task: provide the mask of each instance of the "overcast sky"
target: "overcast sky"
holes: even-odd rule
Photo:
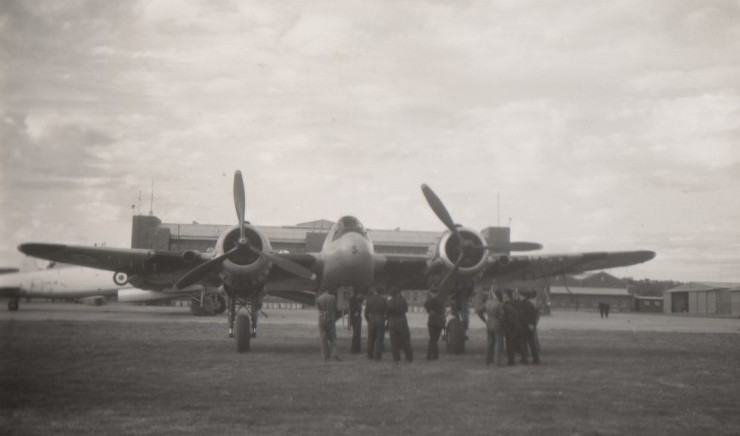
[[[647,249],[657,251],[657,259],[640,266],[612,271],[619,276],[688,281],[740,281],[740,3],[736,1],[614,1],[610,2],[440,1],[142,1],[5,1],[0,2],[0,195],[0,266],[16,266],[23,258],[15,246],[33,241],[130,247],[132,204],[147,214],[154,183],[154,213],[165,222],[235,224],[232,190],[233,171],[241,169],[245,177],[248,219],[256,224],[283,225],[349,214],[358,216],[367,228],[444,230],[421,195],[420,183],[428,183],[445,202],[455,221],[477,229],[511,222],[513,240],[542,242],[547,252]]]

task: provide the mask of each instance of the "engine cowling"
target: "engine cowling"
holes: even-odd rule
[[[472,229],[463,227],[458,227],[458,233],[464,241],[462,245],[455,234],[449,231],[445,232],[438,242],[431,263],[439,265],[441,263],[448,269],[452,269],[459,257],[462,249],[464,249],[465,253],[458,269],[458,273],[467,276],[477,274],[485,267],[488,253],[485,244],[484,240],[478,232]]]
[[[225,284],[232,289],[259,289],[265,282],[273,264],[266,258],[255,252],[246,250],[232,254],[223,264],[223,279]],[[260,250],[269,252],[272,250],[269,241],[264,232],[251,225],[245,225],[245,236],[248,240],[250,245]],[[237,246],[240,236],[240,226],[235,226],[222,234],[217,243],[216,250],[217,256]]]

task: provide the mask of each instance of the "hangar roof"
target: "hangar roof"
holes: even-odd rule
[[[434,243],[442,233],[441,231],[419,231],[368,229],[368,233],[372,240],[377,244],[410,245],[416,246],[420,245],[428,246]],[[329,230],[328,224],[334,225],[330,220],[318,220],[302,223],[295,226],[256,226],[264,231],[268,238],[285,241],[291,240],[296,241],[305,241],[307,232],[325,232]],[[232,225],[198,224],[161,223],[160,227],[169,229],[172,236],[179,239],[200,240],[216,240],[222,232]]]
[[[723,290],[727,289],[740,287],[740,283],[736,282],[690,282],[679,286],[665,291],[670,293],[675,292],[698,291],[719,290]]]
[[[566,295],[570,294],[577,295],[592,295],[615,296],[628,296],[630,295],[627,289],[615,288],[580,287],[568,287],[568,288],[561,286],[550,286],[550,294],[561,295]],[[569,288],[571,292],[567,292]]]

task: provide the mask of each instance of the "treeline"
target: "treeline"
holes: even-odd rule
[[[670,280],[656,280],[646,279],[636,280],[630,277],[621,279],[627,282],[629,291],[635,295],[644,296],[662,296],[664,291],[668,289],[674,288],[683,284],[684,283]]]

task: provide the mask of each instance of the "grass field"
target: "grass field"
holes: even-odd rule
[[[342,329],[339,343],[344,362],[322,362],[313,325],[282,322],[263,327],[249,354],[236,354],[232,341],[225,337],[223,322],[146,322],[0,319],[0,434],[38,435],[123,434],[540,434],[554,435],[691,434],[735,435],[740,434],[740,334],[730,333],[681,333],[550,329],[540,332],[544,358],[541,366],[488,367],[483,364],[484,329],[473,328],[466,356],[446,356],[433,363],[424,361],[426,331],[418,327],[412,330],[417,361],[393,369],[387,353],[379,364],[346,352],[349,347],[348,333]]]

